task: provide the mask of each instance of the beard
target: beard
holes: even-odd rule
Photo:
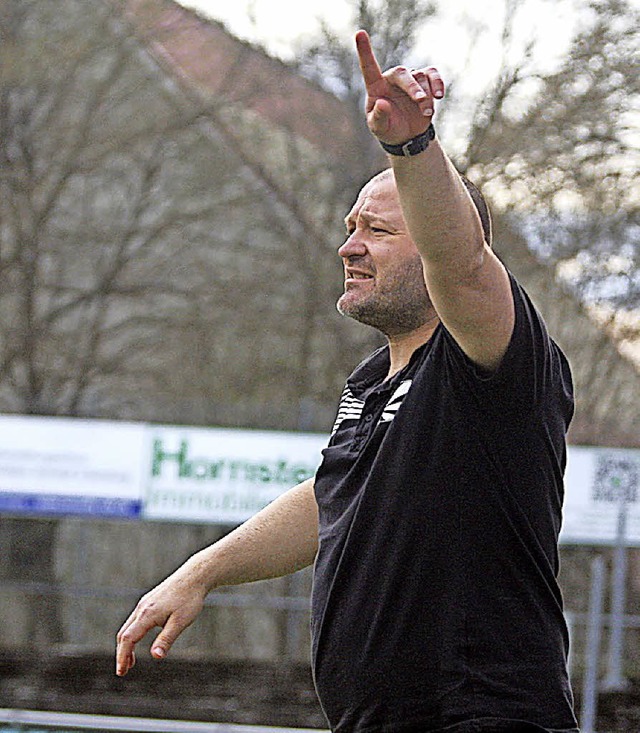
[[[387,336],[392,337],[411,332],[423,325],[433,317],[433,307],[429,297],[424,278],[422,262],[418,254],[413,260],[403,263],[393,270],[387,272],[383,278],[376,278],[370,292],[357,292],[358,288],[347,291],[339,298],[336,307],[341,314],[377,329]]]

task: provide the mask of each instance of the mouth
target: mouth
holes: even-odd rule
[[[368,272],[354,269],[350,268],[346,268],[345,273],[345,285],[350,285],[356,283],[360,283],[373,280],[374,276]]]

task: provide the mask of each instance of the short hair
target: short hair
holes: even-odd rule
[[[484,197],[479,188],[465,176],[460,173],[460,177],[464,184],[473,202],[477,212],[480,218],[485,240],[488,246],[492,247],[492,223],[490,210]]]

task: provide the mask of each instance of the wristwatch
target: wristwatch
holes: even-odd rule
[[[392,155],[408,157],[414,156],[426,150],[430,143],[435,137],[435,130],[433,124],[430,124],[426,131],[402,144],[392,145],[380,141],[382,148],[388,153]]]

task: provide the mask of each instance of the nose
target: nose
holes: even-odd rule
[[[362,233],[357,230],[351,233],[343,244],[339,247],[338,252],[339,256],[344,259],[357,256],[362,256],[367,253],[367,249],[363,239]]]

